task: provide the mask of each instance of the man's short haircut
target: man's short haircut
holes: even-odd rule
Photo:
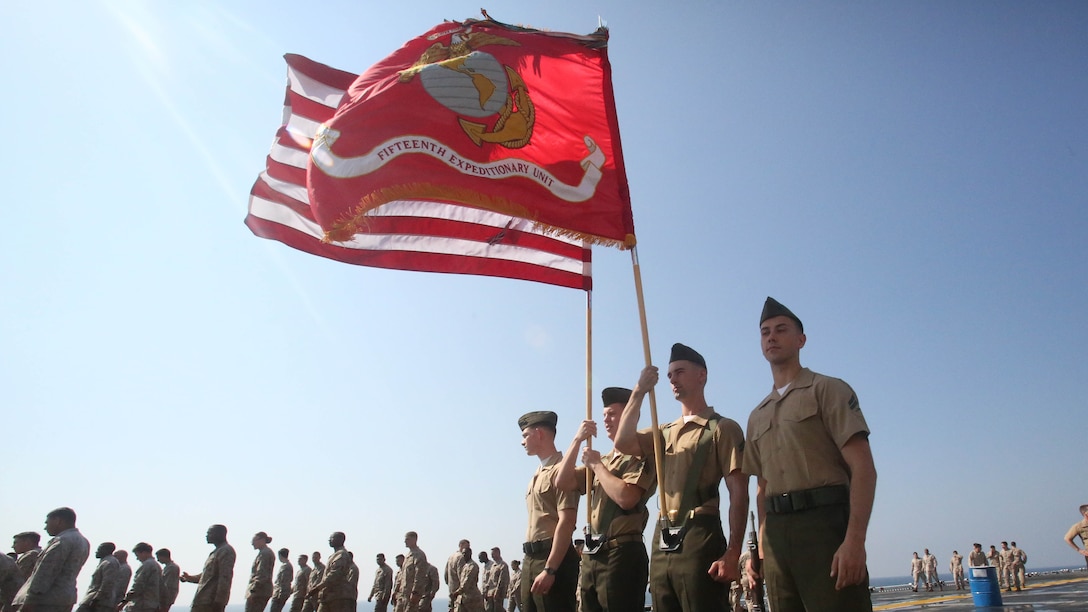
[[[156,556],[162,556],[168,559],[171,559],[171,551],[166,548],[162,548],[155,552]]]
[[[14,537],[15,540],[28,540],[32,541],[35,546],[40,543],[40,534],[36,532],[28,532],[17,533]]]
[[[134,546],[135,547],[131,550],[135,553],[143,553],[141,552],[151,553],[153,549],[151,545],[145,542],[141,542]]]
[[[1082,515],[1083,514],[1087,512],[1088,512],[1088,504],[1084,504],[1079,507],[1079,510]]]
[[[283,557],[288,557],[290,553],[290,552],[288,548],[282,548],[278,550],[278,554]]]
[[[77,519],[75,511],[67,507],[61,507],[53,510],[47,514],[47,519],[56,518],[66,522],[65,523],[74,525]]]
[[[309,556],[305,554],[300,554],[299,557],[300,560],[307,561],[309,560]]]
[[[410,537],[414,539],[418,539],[418,533],[414,531],[410,531],[406,532],[406,537]]]
[[[208,530],[221,533],[225,537],[227,534],[227,527],[223,525],[219,524],[213,524]]]
[[[107,554],[112,555],[116,550],[116,545],[111,542],[103,542],[99,547]]]

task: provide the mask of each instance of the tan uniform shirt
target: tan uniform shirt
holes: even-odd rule
[[[916,576],[921,575],[924,571],[924,564],[923,559],[915,557],[911,561],[911,575]]]
[[[953,554],[950,560],[950,571],[955,574],[958,570],[962,570],[962,564],[963,556],[959,554]]]
[[[613,511],[612,525],[601,525],[601,515],[607,495],[599,481],[594,479],[593,492],[590,498],[591,510],[590,527],[594,534],[610,537],[633,534],[642,534],[648,521],[649,512],[646,506],[647,501],[656,491],[656,474],[653,469],[652,456],[642,458],[624,455],[613,450],[601,457],[601,461],[607,470],[627,483],[640,487],[643,491],[638,512],[627,513],[617,508]],[[586,475],[585,466],[576,469],[576,475],[579,485],[579,493],[585,495]]]
[[[559,510],[578,508],[579,496],[576,491],[560,491],[553,483],[555,473],[562,458],[562,453],[558,452],[541,464],[531,480],[526,496],[526,500],[529,516],[529,522],[526,538],[527,542],[552,539],[559,519]]]
[[[204,565],[193,600],[193,606],[216,604],[226,605],[229,600],[234,568],[236,561],[236,552],[230,544],[224,543],[210,553]]]
[[[979,550],[980,551],[973,551],[969,553],[969,565],[972,567],[982,567],[988,565],[988,561],[986,555],[983,551]]]
[[[698,474],[697,486],[698,498],[691,503],[698,505],[693,509],[696,514],[718,514],[720,504],[718,490],[722,478],[742,468],[745,444],[743,432],[735,421],[721,416],[712,435],[710,451],[703,466],[696,469]],[[709,428],[709,420],[700,416],[691,417],[687,423],[682,416],[661,429],[663,450],[661,483],[669,512],[678,512],[702,433]],[[638,431],[637,437],[640,448],[639,455],[650,461],[654,456],[653,434],[650,428]]]
[[[744,458],[744,472],[766,479],[766,496],[772,496],[829,485],[849,485],[850,479],[848,468],[840,450],[857,433],[868,435],[869,430],[854,392],[844,381],[819,374],[803,368],[782,397],[775,388],[754,410],[749,417]]]
[[[1078,536],[1081,538],[1083,546],[1088,547],[1088,519],[1085,519],[1073,525],[1066,533],[1065,539],[1070,540]]]

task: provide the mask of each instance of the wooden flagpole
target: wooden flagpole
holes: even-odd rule
[[[655,392],[652,387],[648,392],[650,402],[651,428],[654,443],[655,467],[657,475],[659,504],[659,516],[669,516],[666,497],[664,493],[663,480],[663,446],[658,421]],[[652,365],[646,313],[640,268],[637,252],[637,245],[631,248],[631,254],[644,351],[644,356],[646,367]]]
[[[586,292],[587,298],[586,321],[586,420],[593,420],[592,406],[593,402],[592,382],[592,289]],[[588,467],[585,471],[586,481],[586,499],[591,500],[593,473]],[[592,502],[587,501],[586,506],[586,519],[587,529],[591,529]],[[586,440],[586,449],[592,449],[592,437]]]

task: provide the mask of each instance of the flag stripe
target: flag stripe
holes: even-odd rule
[[[246,224],[257,236],[273,239],[305,252],[357,265],[409,270],[482,275],[528,280],[587,290],[591,288],[591,250],[581,241],[544,234],[529,221],[478,208],[418,200],[400,200],[387,203],[368,213],[366,227],[346,243],[323,243],[324,231],[314,220],[306,185],[309,148],[319,126],[331,117],[355,75],[323,66],[297,55],[288,55],[288,87],[282,125],[277,131],[265,167],[252,188]]]

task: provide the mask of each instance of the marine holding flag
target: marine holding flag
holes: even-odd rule
[[[605,28],[587,36],[539,31],[507,25],[489,19],[444,23],[408,43],[361,75],[349,88],[334,116],[319,128],[311,150],[307,176],[309,197],[315,216],[331,242],[343,242],[367,228],[367,215],[391,203],[410,201],[440,202],[493,211],[530,220],[553,232],[607,245],[634,246],[635,239],[613,98]]]

